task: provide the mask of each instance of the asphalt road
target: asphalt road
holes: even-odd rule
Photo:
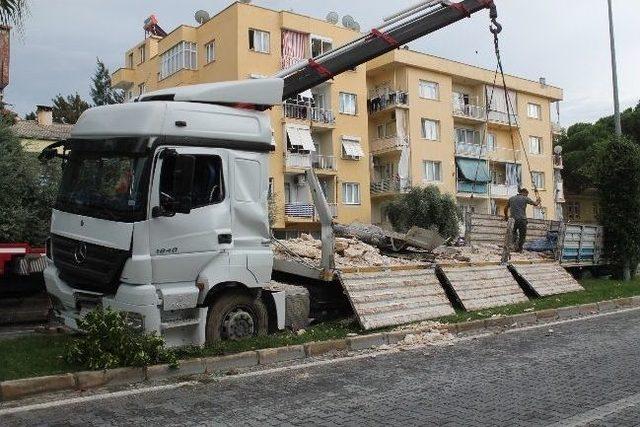
[[[133,395],[101,398],[93,401],[63,405],[0,416],[0,425],[216,425],[506,425],[640,425],[640,310],[636,310],[556,325],[458,342],[451,346],[431,347],[356,359],[339,360],[331,363],[266,372],[170,389],[155,390]]]

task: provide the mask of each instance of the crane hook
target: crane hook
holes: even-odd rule
[[[491,21],[490,30],[494,35],[498,35],[502,30],[502,25],[497,21],[498,15],[497,11],[497,7],[492,3],[490,7],[490,15]]]

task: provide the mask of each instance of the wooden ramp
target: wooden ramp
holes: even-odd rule
[[[543,263],[524,264],[514,263],[509,265],[510,270],[516,275],[522,285],[528,287],[532,293],[539,297],[579,291],[585,290],[560,264],[553,262]]]
[[[438,266],[438,274],[451,298],[463,308],[468,311],[472,311],[528,301],[528,299],[506,265],[493,264],[483,265]]]
[[[414,269],[412,270],[392,270],[372,272],[339,272],[338,276],[342,286],[363,329],[367,330],[426,320],[455,313],[433,269]]]

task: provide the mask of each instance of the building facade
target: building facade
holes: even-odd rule
[[[520,144],[512,146],[505,113],[506,97],[499,87],[488,89],[493,80],[493,72],[404,49],[399,49],[358,67],[271,110],[276,149],[272,155],[270,185],[273,203],[271,208],[274,228],[282,234],[292,234],[317,228],[317,217],[304,176],[305,169],[314,167],[338,223],[384,223],[384,203],[391,197],[417,185],[436,184],[443,191],[453,195],[464,209],[479,212],[498,212],[519,183],[527,185],[529,170],[534,171],[540,187],[544,210],[537,211],[536,216],[555,217],[552,146],[551,103],[562,99],[561,89],[508,76],[509,97],[520,120],[510,134],[524,133],[526,149],[537,149],[525,161]],[[131,98],[146,92],[175,86],[270,76],[291,65],[346,43],[359,36],[358,32],[320,20],[285,11],[275,11],[244,3],[234,3],[198,27],[182,25],[163,37],[151,35],[125,53],[125,66],[113,74],[113,83]],[[484,106],[489,100],[491,109],[487,123]]]
[[[25,151],[38,154],[45,148],[52,143],[68,139],[74,126],[69,124],[53,123],[52,107],[48,106],[38,105],[36,108],[36,120],[18,120],[11,128],[12,132],[20,139],[22,147]]]
[[[507,76],[508,97],[499,82],[494,86],[495,72],[404,49],[400,49],[368,62],[367,74],[370,114],[369,136],[373,165],[371,180],[373,222],[385,222],[384,202],[413,186],[436,185],[444,192],[455,196],[458,205],[468,212],[501,214],[508,198],[517,193],[518,187],[534,189],[533,179],[542,199],[542,206],[529,212],[536,218],[557,219],[561,213],[558,204],[562,202],[562,184],[556,180],[562,165],[553,152],[553,133],[560,131],[552,116],[555,103],[562,99],[562,91],[545,83]]]

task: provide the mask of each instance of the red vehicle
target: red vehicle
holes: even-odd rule
[[[45,248],[33,247],[26,243],[0,243],[0,294],[15,293],[32,293],[38,290],[44,290],[44,284],[42,274],[46,266]]]

